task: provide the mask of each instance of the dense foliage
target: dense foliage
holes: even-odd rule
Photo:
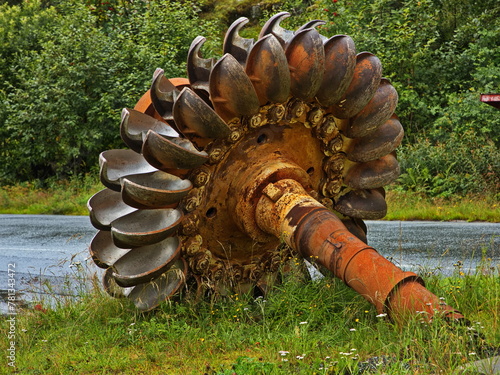
[[[500,92],[500,3],[483,0],[423,0],[419,1],[383,0],[250,1],[177,1],[159,0],[155,1],[38,0],[0,2],[0,17],[0,184],[36,179],[61,178],[86,172],[96,165],[99,151],[122,146],[118,130],[120,108],[133,105],[148,87],[154,69],[161,66],[169,77],[185,76],[185,57],[191,41],[199,34],[208,37],[203,50],[206,55],[219,56],[224,30],[240,15],[252,20],[244,32],[254,35],[267,17],[283,9],[295,15],[283,24],[292,29],[315,17],[327,21],[320,29],[324,35],[347,34],[354,38],[358,51],[369,50],[382,60],[384,72],[398,90],[400,99],[397,111],[405,128],[406,140],[399,154],[403,171],[399,188],[418,190],[430,195],[443,196],[488,190],[497,193],[500,185],[500,116],[498,110],[479,101],[479,93]]]
[[[121,147],[118,128],[120,112],[123,107],[132,106],[148,88],[154,68],[162,67],[168,76],[184,76],[185,55],[193,38],[204,33],[214,34],[212,21],[200,21],[194,7],[165,0],[150,2],[124,2],[87,4],[77,1],[63,1],[47,7],[40,1],[27,1],[18,6],[1,5],[0,10],[0,75],[0,94],[2,101],[0,112],[1,165],[0,182],[32,179],[61,178],[86,171],[97,163],[97,157],[102,150]]]

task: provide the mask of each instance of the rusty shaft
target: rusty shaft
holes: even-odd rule
[[[448,318],[455,319],[464,318],[459,312],[446,304],[425,288],[423,280],[414,273],[403,271],[378,253],[375,249],[369,246],[351,234],[337,216],[307,194],[299,183],[290,178],[266,185],[256,208],[255,217],[258,225],[261,229],[282,239],[305,258],[317,261],[374,305],[379,313],[388,313],[395,321],[403,321],[414,314],[424,314],[429,320],[438,312]]]

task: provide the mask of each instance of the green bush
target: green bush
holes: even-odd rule
[[[479,93],[500,92],[500,5],[487,0],[422,0],[418,1],[380,0],[238,1],[119,1],[36,0],[4,2],[0,9],[0,185],[35,179],[62,178],[87,172],[96,165],[100,151],[123,146],[118,129],[121,108],[132,106],[148,88],[154,68],[162,67],[168,77],[186,76],[185,61],[190,42],[199,34],[208,38],[202,50],[205,57],[221,56],[222,39],[228,24],[240,16],[250,17],[252,22],[242,33],[256,39],[260,26],[271,16],[280,11],[289,11],[293,16],[283,21],[283,27],[293,30],[311,19],[324,19],[327,24],[317,27],[323,35],[348,34],[354,39],[358,51],[371,51],[381,59],[385,76],[391,80],[399,94],[398,113],[406,134],[401,154],[403,171],[401,188],[413,188],[411,180],[420,180],[421,189],[436,195],[498,189],[498,164],[495,160],[500,142],[500,117],[496,110],[479,101]]]
[[[122,3],[104,13],[78,1],[66,1],[46,8],[40,1],[23,2],[19,7],[3,5],[0,9],[0,31],[8,42],[0,49],[0,73],[3,79],[0,85],[0,95],[3,99],[0,114],[2,141],[0,183],[54,177],[61,178],[86,172],[97,163],[99,153],[106,149],[123,147],[119,134],[120,111],[124,107],[132,107],[148,88],[155,68],[162,67],[168,77],[185,76],[185,60],[190,43],[198,34],[213,33],[215,22],[200,22],[194,10],[188,12],[189,5],[166,1]]]
[[[447,197],[454,194],[481,193],[489,190],[493,193],[497,192],[500,185],[500,151],[491,140],[479,136],[470,130],[463,133],[452,132],[447,142],[440,142],[433,144],[427,138],[413,144],[404,146],[399,150],[398,155],[402,171],[399,181],[399,189],[426,193],[431,196]]]

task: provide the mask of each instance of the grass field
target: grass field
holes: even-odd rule
[[[0,187],[0,214],[49,214],[72,215],[88,215],[86,203],[91,196],[104,188],[95,175],[88,176],[70,181],[55,182],[43,188],[30,183]],[[428,197],[421,194],[408,192],[400,192],[389,188],[387,193],[388,213],[384,220],[428,220],[447,221],[454,220],[500,222],[500,203],[498,197],[490,194],[463,197],[437,198]]]
[[[25,308],[19,308],[15,327],[16,373],[21,374],[285,374],[455,374],[466,363],[495,353],[494,349],[500,347],[500,271],[485,260],[481,270],[473,274],[463,274],[459,269],[453,277],[426,276],[427,287],[449,304],[463,312],[470,321],[470,325],[450,325],[438,316],[430,323],[423,323],[418,315],[406,325],[396,325],[383,314],[377,314],[374,307],[338,280],[328,277],[311,281],[296,268],[284,275],[283,282],[277,285],[264,297],[234,294],[226,297],[166,302],[153,312],[139,314],[127,300],[111,298],[95,285],[85,289],[79,298],[60,297],[51,303],[43,299]],[[0,349],[4,354],[8,349],[6,318],[2,318]]]

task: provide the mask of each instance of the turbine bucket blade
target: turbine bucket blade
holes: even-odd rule
[[[331,38],[324,44],[325,54],[325,68],[323,81],[316,95],[319,102],[324,106],[328,107],[340,101],[347,90],[353,78],[356,64],[356,51],[354,42],[348,35],[338,35]]]
[[[122,179],[122,198],[125,203],[133,207],[140,208],[163,208],[178,204],[188,193],[193,186],[191,181],[182,179],[174,175],[162,171],[152,172],[152,173],[128,176]]]
[[[396,116],[393,116],[381,126],[372,133],[361,138],[356,138],[350,143],[349,148],[346,153],[349,160],[357,162],[365,162],[378,159],[394,151],[401,143],[404,133],[403,127]]]
[[[112,267],[113,271],[113,276],[118,285],[124,287],[129,287],[148,282],[164,273],[174,261],[179,258],[181,247],[181,241],[176,237],[169,237],[161,241],[151,245],[135,248],[129,251],[114,263]]]
[[[122,110],[120,129],[120,134],[122,139],[126,145],[136,152],[140,153],[142,148],[143,140],[148,130],[153,130],[159,134],[166,137],[178,137],[179,135],[171,126],[148,115],[134,109],[126,108]]]
[[[111,233],[110,231],[103,231],[101,230],[94,236],[92,240],[89,248],[91,256],[94,262],[98,267],[106,269],[111,266],[119,259],[130,251],[130,249],[125,249],[119,248],[113,243]]]
[[[201,90],[209,92],[209,77],[213,66],[215,62],[215,59],[206,59],[201,57],[200,50],[201,46],[207,39],[199,35],[192,42],[188,52],[187,63],[187,73],[191,88],[194,90]]]
[[[288,43],[294,36],[294,32],[283,28],[280,26],[280,22],[286,18],[287,18],[291,15],[287,12],[280,12],[269,19],[262,28],[258,38],[260,39],[269,34],[271,34],[275,36],[284,49]]]
[[[344,179],[346,185],[355,189],[370,189],[382,187],[395,181],[399,177],[400,171],[399,164],[395,156],[391,153],[379,159],[363,163],[356,164],[349,169]]]
[[[321,85],[325,68],[325,53],[322,40],[318,32],[314,29],[307,29],[299,32],[291,39],[286,49],[286,55],[289,67],[291,79],[291,93],[296,97],[306,101],[311,99],[315,96]]]
[[[203,151],[199,151],[193,146],[191,142],[186,139],[176,138],[172,139],[168,139],[151,130],[147,132],[142,151],[145,159],[152,165],[161,170],[178,169],[193,169],[203,164],[207,161],[208,157],[207,153]]]
[[[244,69],[233,56],[229,54],[225,54],[214,66],[211,73],[209,85],[210,89],[210,97],[216,111],[223,119],[227,121],[242,115],[251,115],[257,113],[259,109],[259,100],[251,82]]]
[[[120,178],[134,174],[147,173],[156,171],[157,169],[150,165],[143,156],[131,150],[115,149],[113,150],[108,150],[101,153],[99,158],[100,170],[100,177],[102,184],[111,189],[117,191],[121,190]]]
[[[375,132],[382,125],[391,118],[397,105],[398,100],[398,96],[397,92],[387,79],[382,79],[380,84],[374,96],[361,112],[346,122],[342,127],[343,134],[348,137],[355,138],[364,137]]]
[[[106,292],[112,297],[117,298],[126,298],[133,288],[124,288],[119,286],[116,282],[112,275],[113,271],[112,268],[108,268],[104,274],[102,280],[103,287]]]
[[[356,218],[371,220],[383,218],[387,212],[387,205],[383,194],[378,190],[353,190],[339,198],[335,206],[335,210],[336,210],[344,215]]]
[[[366,243],[367,243],[367,229],[366,225],[362,219],[356,218],[352,218],[348,217],[346,218],[341,218],[342,223],[343,223],[350,233],[354,234],[354,235],[362,241]]]
[[[204,138],[218,139],[226,137],[230,134],[230,129],[221,117],[203,100],[190,89],[186,87],[181,92],[174,105],[173,112],[175,123],[179,130],[186,136],[193,132],[197,135]]]
[[[277,39],[272,35],[267,35],[256,42],[249,54],[246,66],[246,72],[253,84],[261,105],[268,103],[268,102],[281,103],[286,101],[290,93],[290,88],[291,82],[287,59],[284,51]]]
[[[166,78],[162,69],[156,69],[154,74],[151,88],[150,92],[151,100],[156,111],[164,120],[173,120],[172,111],[173,104],[179,92],[175,85]]]
[[[326,23],[325,21],[321,20],[313,20],[308,22],[299,28],[295,31],[295,34],[299,33],[301,31],[308,29],[312,29],[318,26],[325,25]],[[326,42],[327,38],[322,35],[320,35],[321,39]]]
[[[131,300],[138,309],[142,311],[148,311],[153,309],[159,305],[162,302],[168,299],[177,293],[181,286],[185,284],[187,269],[186,263],[179,259],[163,274],[147,283],[135,286],[127,297]]]
[[[131,248],[149,245],[159,242],[170,236],[174,233],[181,222],[183,217],[182,211],[175,209],[156,209],[154,210],[139,210],[119,218],[111,223],[112,226],[111,231],[115,245],[121,248]]]
[[[336,117],[343,119],[352,117],[359,113],[368,103],[374,95],[380,83],[382,76],[382,69],[380,60],[373,54],[366,52],[362,52],[356,56],[356,64],[353,78],[346,92],[341,99],[330,108],[332,114]]]
[[[87,203],[91,224],[97,229],[108,231],[111,229],[111,222],[122,216],[123,216],[135,211],[136,209],[126,204],[122,201],[120,192],[118,192],[108,189],[104,189],[92,196]]]
[[[249,50],[251,49],[255,39],[250,39],[244,38],[239,35],[239,32],[243,26],[247,24],[250,21],[244,17],[240,17],[229,27],[226,33],[223,44],[223,52],[224,54],[228,53],[235,57],[236,60],[244,67],[247,60]]]

